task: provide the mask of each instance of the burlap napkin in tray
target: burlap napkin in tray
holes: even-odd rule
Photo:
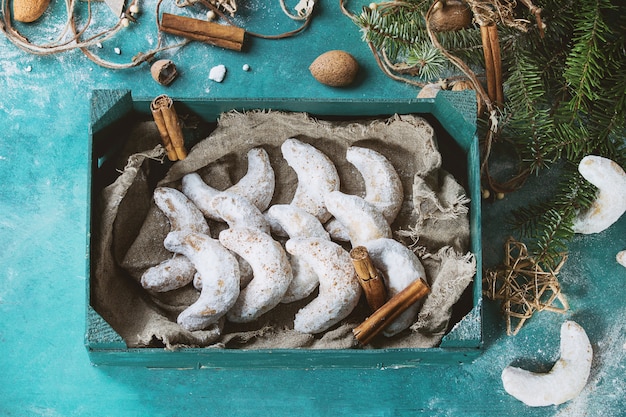
[[[199,296],[191,285],[168,293],[149,293],[138,284],[139,278],[144,270],[172,256],[163,246],[163,240],[169,231],[168,220],[152,201],[154,186],[166,186],[180,189],[180,179],[187,173],[198,172],[209,185],[224,190],[244,175],[247,168],[246,153],[250,148],[261,146],[268,152],[276,178],[276,188],[272,203],[290,203],[298,178],[282,157],[279,146],[288,138],[296,138],[320,149],[334,162],[340,175],[342,192],[362,195],[364,183],[357,170],[345,160],[345,149],[354,144],[372,148],[386,156],[400,174],[405,194],[403,206],[393,226],[394,237],[408,245],[415,243],[432,289],[412,327],[390,339],[378,338],[372,347],[432,347],[438,344],[448,327],[452,308],[474,277],[476,260],[469,251],[469,226],[467,202],[464,189],[452,176],[441,168],[442,163],[433,128],[422,118],[414,115],[396,115],[391,118],[345,122],[317,120],[306,114],[268,111],[253,111],[244,113],[232,112],[221,115],[216,130],[192,148],[186,160],[175,162],[162,178],[155,178],[155,168],[164,154],[160,146],[130,155],[125,168],[114,183],[103,190],[95,217],[91,304],[124,339],[129,347],[164,346],[168,348],[212,346],[230,348],[352,348],[357,346],[351,330],[369,314],[364,303],[358,306],[349,317],[323,334],[314,336],[293,331],[293,318],[298,309],[307,304],[316,294],[302,301],[280,305],[254,322],[246,325],[226,323],[221,333],[216,326],[205,331],[187,332],[176,323],[176,316]],[[156,133],[150,123],[146,123],[140,137]],[[211,224],[211,232],[216,236],[225,225]]]

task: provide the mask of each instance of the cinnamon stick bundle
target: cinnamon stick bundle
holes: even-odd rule
[[[225,25],[198,19],[166,13],[163,13],[159,27],[164,32],[175,35],[229,49],[239,51],[242,49],[245,35],[245,29],[230,25]]]
[[[376,311],[386,302],[387,294],[384,282],[379,271],[375,268],[367,250],[364,246],[359,246],[352,249],[350,252],[351,259],[361,286],[365,294],[367,302],[372,311]]]
[[[403,290],[390,299],[390,300],[377,310],[360,325],[353,329],[353,333],[355,337],[361,344],[366,345],[409,307],[430,292],[430,287],[422,278],[418,278]]]
[[[182,160],[186,158],[187,151],[184,145],[184,140],[180,123],[171,98],[166,95],[160,95],[151,102],[150,107],[154,120],[156,124],[164,146],[167,152],[168,159],[172,161]]]

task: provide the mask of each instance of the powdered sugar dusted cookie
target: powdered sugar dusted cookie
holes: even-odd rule
[[[365,188],[365,194],[364,199],[378,209],[383,215],[389,224],[393,223],[401,207],[404,197],[402,185],[400,178],[394,167],[385,156],[371,149],[356,146],[352,146],[346,150],[346,159],[357,168],[364,180]]]
[[[245,198],[236,194],[229,192],[221,192],[211,200],[210,205],[214,212],[219,218],[227,223],[231,228],[244,227],[258,229],[266,233],[270,232],[269,225],[265,217],[258,208]]]
[[[247,154],[248,162],[248,171],[238,182],[228,189],[228,191],[244,197],[253,204],[262,212],[268,208],[273,197],[275,186],[275,174],[270,162],[268,154],[263,148],[257,147],[249,150]]]
[[[361,287],[357,279],[355,271],[352,265],[349,253],[336,243],[321,238],[306,238],[304,239],[291,239],[286,242],[286,248],[289,253],[304,259],[312,267],[319,277],[319,295],[296,314],[294,322],[294,329],[299,332],[315,334],[325,331],[348,316],[357,305],[361,294]]]
[[[580,173],[585,179],[598,188],[596,197],[589,209],[577,215],[573,223],[572,228],[575,233],[590,234],[604,231],[617,221],[626,211],[626,171],[615,162],[609,159],[594,155],[587,155],[580,161],[578,169]]]
[[[584,329],[574,321],[567,321],[562,324],[560,334],[561,339],[560,346],[560,358],[548,373],[536,373],[518,367],[508,366],[503,370],[501,377],[505,391],[527,405],[535,407],[542,406],[558,405],[574,398],[582,391],[586,384],[591,370],[593,355],[592,347]]]
[[[371,149],[351,145],[346,152],[346,159],[355,166],[363,178],[365,187],[365,192],[362,198],[376,208],[391,226],[401,208],[404,196],[401,180],[394,167],[385,156]],[[344,225],[336,219],[330,219],[325,225],[325,229],[329,232],[334,241],[350,241],[350,236]]]
[[[351,243],[353,247],[359,246],[371,240],[382,238],[392,238],[391,227],[381,213],[372,205],[360,197],[343,193],[339,191],[334,191],[327,194],[325,199],[328,210],[347,230]]]
[[[253,272],[253,279],[241,292],[235,304],[227,314],[227,319],[233,322],[249,322],[256,319],[279,304],[290,284],[292,279],[292,269],[283,247],[268,234],[257,229],[243,228],[230,228],[220,232],[219,239],[224,246],[244,258],[251,265]]]
[[[350,237],[346,228],[342,223],[335,218],[331,218],[329,221],[324,224],[324,228],[329,234],[333,240],[343,242],[350,242]]]
[[[175,189],[167,187],[159,187],[154,190],[154,199],[156,206],[167,216],[172,231],[190,232],[205,234],[210,234],[209,227],[204,217],[197,207],[182,193]],[[178,255],[164,261],[144,271],[140,280],[142,286],[146,289],[158,292],[164,292],[181,288],[192,281],[196,270],[191,261],[184,256]]]
[[[618,252],[616,256],[616,259],[619,264],[625,267],[626,267],[626,250],[621,250],[623,251]]]
[[[239,271],[239,265],[233,254],[221,245],[219,241],[203,234],[180,232],[169,232],[164,242],[165,247],[171,251],[185,255],[191,261],[202,278],[202,290],[198,300],[178,315],[177,322],[188,331],[202,330],[217,322],[233,306],[239,295],[240,278]]]
[[[190,283],[196,274],[196,270],[192,262],[186,256],[180,255],[176,255],[171,258],[166,260],[155,266],[147,269],[142,275],[140,280],[142,287],[148,290],[158,292],[165,292],[174,290],[182,287]]]
[[[295,139],[288,139],[280,146],[283,156],[287,162],[294,170],[298,178],[298,184],[291,203],[305,210],[316,217],[324,224],[331,216],[325,206],[325,195],[329,192],[339,189],[340,182],[337,170],[332,161],[323,153],[313,146]]]
[[[210,234],[209,227],[200,210],[181,192],[173,188],[165,187],[157,187],[154,192],[154,201],[158,208],[165,214],[169,221],[171,227],[171,231],[187,231],[205,234]]]
[[[205,217],[215,220],[219,220],[219,218],[210,205],[210,203],[215,196],[219,195],[220,191],[206,184],[198,173],[193,172],[185,175],[182,179],[182,191],[201,211]]]
[[[245,198],[254,205],[261,211],[266,210],[270,203],[274,193],[275,187],[275,175],[270,163],[268,153],[262,148],[252,148],[248,153],[248,171],[237,183],[227,189],[227,191]],[[218,216],[211,204],[212,199],[222,192],[210,186],[203,181],[199,174],[195,173],[186,174],[182,179],[182,192],[192,200],[207,218],[219,220]]]
[[[290,238],[320,237],[329,240],[329,235],[325,230],[319,220],[314,216],[305,210],[291,204],[277,204],[270,207],[266,213],[266,217],[270,218],[280,226]]]
[[[426,282],[426,276],[424,268],[422,264],[414,252],[401,243],[393,239],[384,238],[370,241],[364,244],[376,268],[383,273],[386,285],[388,298],[392,297],[401,291],[414,281],[421,278]],[[421,303],[417,302],[411,306],[384,329],[383,334],[388,337],[392,336],[406,329],[416,321],[418,311]]]
[[[330,241],[330,237],[316,217],[302,209],[294,205],[281,204],[283,205],[274,205],[267,210],[266,217],[277,223],[281,229],[285,231],[290,238],[299,238],[316,237]],[[319,284],[317,275],[311,266],[300,257],[293,254],[290,258],[293,274],[293,279],[282,301],[282,302],[287,303],[299,300],[305,298],[311,294]]]
[[[240,279],[240,289],[245,288],[252,279],[253,277],[253,272],[251,267],[248,262],[241,257],[237,254],[233,252],[234,255],[239,265]],[[202,289],[202,278],[200,274],[196,271],[192,282],[193,286],[199,291],[203,290]]]

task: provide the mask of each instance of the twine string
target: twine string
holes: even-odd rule
[[[115,24],[104,30],[85,38],[93,20],[91,0],[86,0],[87,6],[87,18],[83,25],[79,26],[75,12],[76,6],[76,0],[65,0],[66,19],[55,40],[51,42],[38,44],[30,41],[15,28],[12,22],[12,13],[11,0],[0,0],[2,15],[0,19],[0,29],[15,46],[24,51],[36,55],[52,55],[78,49],[89,59],[97,65],[111,69],[128,69],[153,60],[155,55],[163,51],[183,46],[191,41],[185,40],[171,45],[163,46],[163,39],[159,21],[159,10],[163,0],[158,0],[155,12],[158,35],[157,48],[135,54],[128,63],[120,63],[107,60],[97,55],[90,49],[112,38],[125,28],[125,18],[134,21],[133,17],[125,12]],[[305,21],[300,27],[292,31],[276,35],[265,35],[247,32],[252,36],[268,39],[280,39],[296,35],[305,29],[311,21],[316,0],[301,0],[295,8],[297,15],[289,13],[283,0],[279,0],[281,7],[287,16],[294,20]],[[234,25],[233,21],[220,10],[220,6],[233,15],[236,10],[235,0],[174,0],[177,7],[186,7],[200,3],[215,12],[229,24]],[[132,0],[129,8],[138,4],[140,0]]]

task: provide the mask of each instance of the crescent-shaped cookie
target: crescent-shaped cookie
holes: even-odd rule
[[[286,242],[286,249],[291,254],[302,258],[313,267],[319,278],[319,295],[306,306],[299,310],[294,319],[294,330],[304,333],[315,334],[325,331],[345,318],[351,313],[358,303],[361,293],[361,287],[358,281],[348,252],[336,243],[321,238],[307,238],[303,239],[291,239]]]
[[[590,207],[576,216],[572,225],[572,229],[575,233],[590,234],[602,232],[615,223],[626,211],[626,173],[622,167],[610,159],[594,155],[587,155],[580,161],[578,169],[580,173],[585,179],[598,188],[596,196]]]
[[[370,256],[375,267],[383,273],[389,299],[401,291],[414,281],[421,278],[426,282],[426,276],[424,267],[414,252],[401,243],[393,239],[383,238],[366,242],[364,245],[367,249]],[[383,334],[388,337],[392,336],[401,332],[413,324],[416,320],[421,303],[418,302],[412,305],[383,330]]]
[[[292,138],[282,143],[281,150],[284,158],[297,174],[298,182],[294,196],[291,203],[305,210],[316,217],[323,223],[329,220],[331,216],[325,205],[325,195],[330,192],[339,189],[340,182],[337,170],[332,161],[323,153],[311,145]]]
[[[209,227],[204,217],[197,207],[181,192],[175,189],[167,187],[157,187],[154,192],[154,200],[156,205],[167,217],[172,231],[192,232],[206,234],[210,233]],[[191,261],[184,256],[177,255],[145,270],[139,281],[144,288],[152,291],[161,292],[171,291],[183,287],[192,281],[196,271]]]
[[[247,286],[242,290],[235,304],[227,314],[227,319],[233,322],[249,322],[256,319],[279,304],[290,284],[292,279],[292,269],[283,247],[268,234],[257,229],[243,228],[229,228],[220,233],[219,240],[225,247],[241,256],[249,263],[253,271],[253,278]]]
[[[273,196],[275,188],[275,175],[270,163],[268,153],[262,148],[252,148],[247,152],[248,162],[248,171],[237,183],[227,189],[226,191],[239,195],[245,198],[257,207],[261,212],[267,209]],[[221,192],[205,183],[198,173],[191,173],[186,175],[182,179],[182,191],[186,195],[194,202],[206,217],[215,220],[220,220],[211,206],[211,200]]]
[[[346,160],[354,165],[361,175],[364,181],[365,191],[363,199],[378,209],[389,224],[392,224],[401,208],[404,197],[401,180],[396,170],[386,157],[378,152],[371,149],[351,145],[346,152]],[[325,225],[325,229],[329,232],[334,241],[349,241],[350,237],[343,224],[336,219],[330,219]]]
[[[248,162],[248,171],[238,182],[228,189],[228,191],[246,198],[258,208],[262,212],[268,208],[273,197],[275,189],[275,174],[270,162],[269,156],[263,148],[257,147],[249,150],[247,154]]]
[[[203,234],[181,232],[169,232],[164,242],[165,247],[169,250],[183,255],[190,259],[197,271],[202,277],[202,290],[198,300],[178,315],[177,322],[188,331],[202,330],[217,322],[235,303],[239,295],[240,278],[238,262],[232,253],[221,245],[219,241]]]
[[[365,200],[376,207],[383,215],[389,224],[393,223],[401,207],[404,197],[402,185],[400,178],[394,167],[385,156],[371,149],[355,146],[350,146],[346,152],[346,160],[355,166],[363,178],[365,187]]]
[[[265,218],[271,218],[273,222],[277,222],[280,226],[290,238],[320,237],[329,240],[330,236],[316,217],[305,210],[291,204],[275,204],[268,209]]]
[[[281,204],[271,206],[266,213],[266,218],[270,219],[270,223],[275,222],[283,229],[290,238],[295,238],[318,237],[326,240],[330,240],[329,236],[322,225],[316,217],[302,209],[290,204]],[[290,258],[293,274],[293,279],[286,293],[282,300],[283,303],[290,303],[308,297],[315,289],[319,285],[319,280],[313,268],[309,265],[299,256],[293,255]]]
[[[253,277],[253,272],[251,266],[242,258],[238,255],[234,254],[235,258],[236,258],[239,265],[240,279],[240,289],[245,288],[252,279]],[[202,287],[202,278],[197,270],[193,276],[192,284],[196,290],[201,291]]]
[[[222,192],[213,198],[210,205],[217,217],[226,222],[231,228],[244,227],[258,229],[266,233],[270,233],[270,227],[265,217],[257,207],[244,197],[230,192]]]
[[[208,225],[202,213],[185,194],[173,188],[165,187],[159,187],[154,190],[154,201],[158,208],[165,214],[169,221],[171,227],[171,231],[186,231],[206,234],[210,233]]]
[[[192,262],[186,256],[180,255],[176,255],[171,258],[164,261],[157,265],[147,269],[142,275],[140,281],[143,288],[151,291],[160,292],[165,292],[174,290],[183,287],[191,282],[194,277],[196,270]]]
[[[362,245],[371,240],[382,238],[391,238],[392,234],[390,225],[379,211],[372,205],[360,197],[343,193],[339,191],[334,191],[326,195],[326,206],[330,212],[347,230],[352,246],[354,247]]]
[[[537,373],[513,366],[508,366],[503,370],[501,377],[505,391],[530,407],[558,405],[574,398],[582,391],[586,384],[591,370],[593,355],[593,349],[584,329],[574,321],[567,321],[562,324],[560,334],[560,357],[548,373]]]
[[[184,175],[181,181],[183,193],[198,207],[205,217],[215,220],[219,220],[218,215],[213,210],[210,203],[215,196],[219,195],[220,191],[210,186],[204,182],[199,174],[195,172]]]

